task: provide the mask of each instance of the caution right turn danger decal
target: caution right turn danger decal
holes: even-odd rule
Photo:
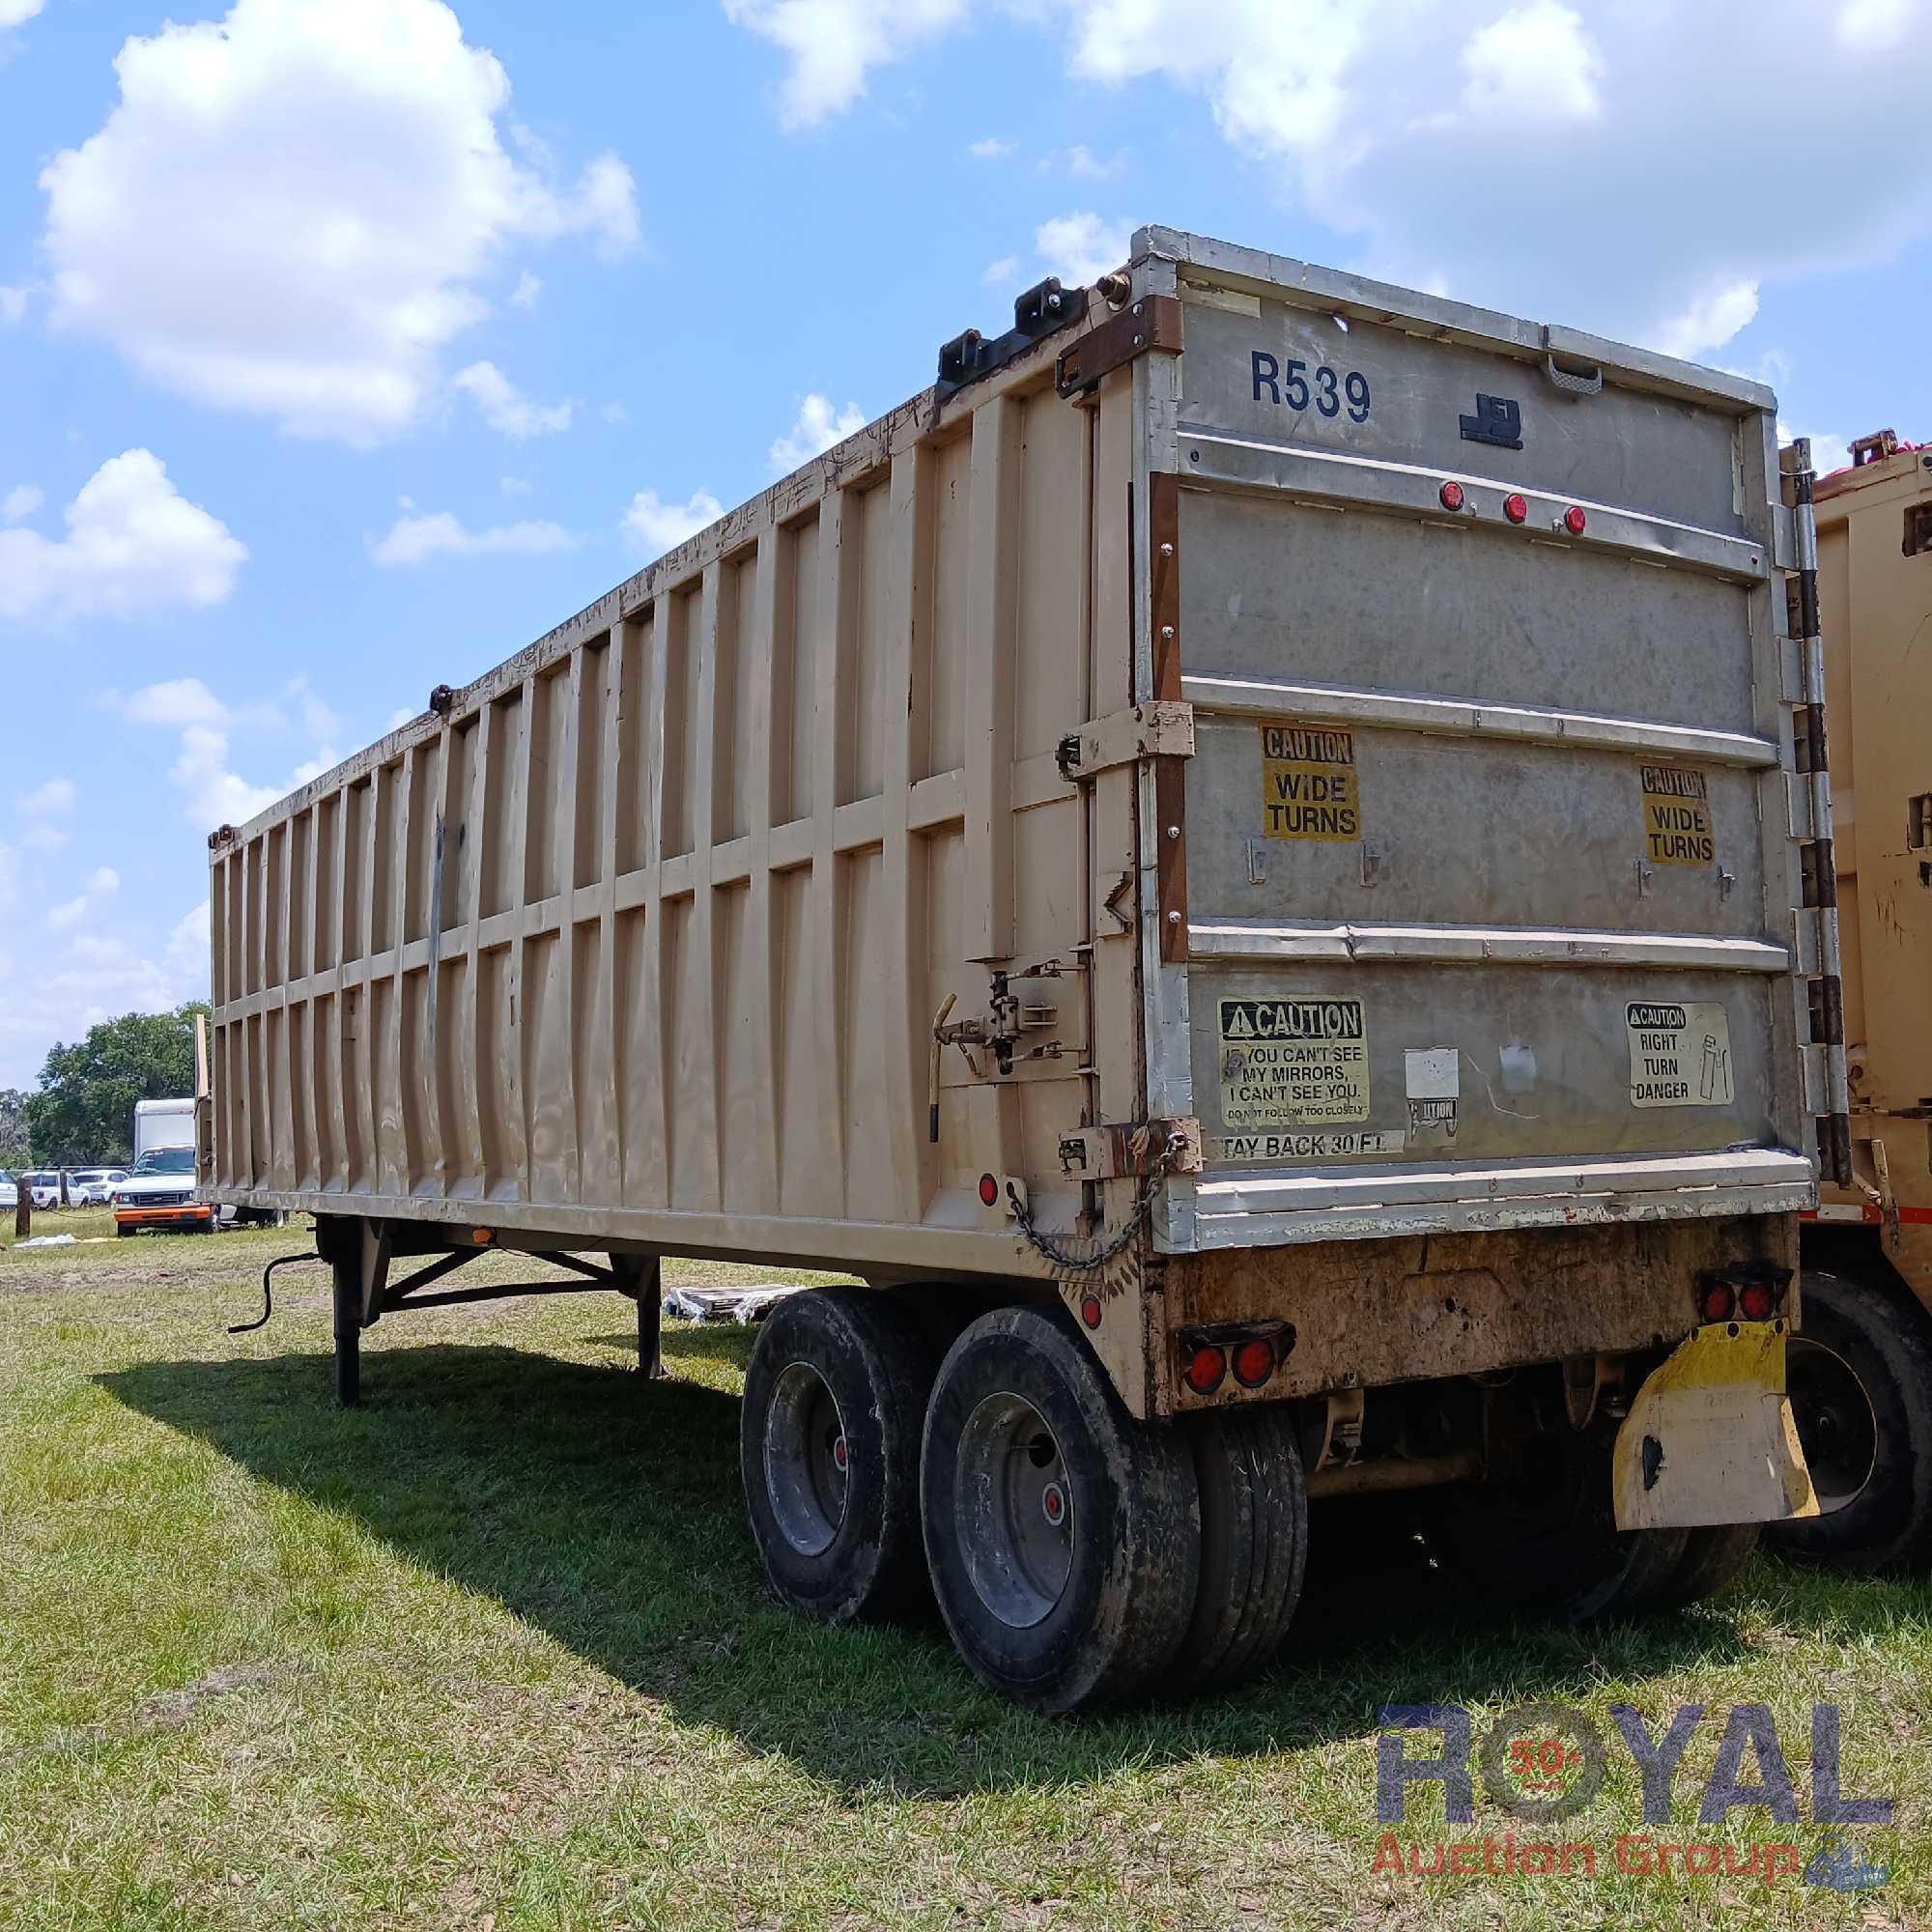
[[[1632,1003],[1627,1006],[1630,1063],[1630,1094],[1632,1105],[1641,1108],[1675,1106],[1730,1106],[1734,1098],[1730,1042],[1725,1009],[1718,1003]]]

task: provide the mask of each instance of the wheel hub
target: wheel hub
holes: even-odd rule
[[[1040,1414],[1023,1396],[1003,1392],[983,1398],[966,1421],[957,1448],[958,1530],[968,1575],[990,1612],[1013,1629],[1031,1628],[1050,1614],[1066,1591],[1075,1550],[1072,1497],[1059,1445]]]
[[[795,1360],[779,1375],[767,1411],[763,1462],[767,1500],[781,1536],[801,1555],[822,1555],[836,1540],[846,1511],[849,1450],[838,1404],[829,1386],[811,1364]]]

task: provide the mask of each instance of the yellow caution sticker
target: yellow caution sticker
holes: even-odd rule
[[[1701,867],[1715,863],[1716,849],[1705,774],[1694,769],[1669,765],[1643,764],[1639,769],[1643,805],[1646,861],[1651,864]]]
[[[1262,724],[1263,820],[1265,836],[1276,839],[1349,842],[1361,838],[1361,815],[1355,761],[1354,734],[1351,729],[1294,723]]]
[[[1268,1000],[1225,999],[1219,1002],[1222,1123],[1230,1131],[1329,1126],[1367,1121],[1370,1111],[1369,1045],[1362,1001],[1308,997]]]

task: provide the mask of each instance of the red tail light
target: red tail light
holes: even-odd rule
[[[1210,1345],[1202,1345],[1194,1350],[1185,1373],[1185,1379],[1190,1389],[1198,1395],[1209,1395],[1219,1386],[1226,1373],[1227,1361],[1224,1350]]]
[[[1245,1387],[1256,1387],[1265,1382],[1274,1372],[1276,1361],[1273,1344],[1265,1339],[1255,1339],[1240,1344],[1234,1351],[1233,1368],[1236,1378]]]
[[[1562,521],[1565,528],[1573,535],[1582,535],[1586,526],[1585,512],[1579,507],[1572,506],[1566,510]]]
[[[1439,498],[1443,508],[1452,511],[1460,511],[1463,507],[1465,498],[1463,490],[1460,483],[1450,480],[1443,483],[1440,488]]]
[[[1775,1313],[1776,1297],[1770,1286],[1761,1282],[1751,1282],[1745,1286],[1739,1298],[1739,1308],[1744,1317],[1752,1321],[1766,1321]]]
[[[1506,517],[1511,523],[1520,525],[1525,521],[1528,509],[1526,498],[1520,494],[1512,494],[1504,498],[1503,510]]]
[[[1096,1295],[1090,1293],[1083,1296],[1079,1305],[1080,1315],[1083,1323],[1091,1329],[1097,1328],[1102,1319],[1102,1304]]]
[[[1701,1310],[1705,1321],[1711,1323],[1723,1322],[1730,1320],[1735,1306],[1735,1296],[1732,1288],[1727,1283],[1718,1282],[1708,1287],[1703,1295]]]
[[[996,1177],[990,1173],[982,1173],[978,1184],[979,1197],[984,1207],[991,1208],[998,1204],[1000,1196],[999,1185]]]

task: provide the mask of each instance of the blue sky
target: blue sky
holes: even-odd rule
[[[1014,292],[1049,270],[1083,279],[1118,261],[1138,222],[1179,225],[1710,359],[1774,383],[1788,425],[1831,449],[1876,426],[1932,438],[1922,336],[1932,261],[1932,171],[1910,106],[1932,77],[1924,0],[770,0],[544,7],[427,0],[243,0],[230,12],[91,0],[0,0],[0,1086],[31,1083],[49,1045],[107,1014],[205,990],[205,835],[374,738],[439,682],[466,682],[705,521],[930,381],[937,344],[970,325],[998,327]]]

